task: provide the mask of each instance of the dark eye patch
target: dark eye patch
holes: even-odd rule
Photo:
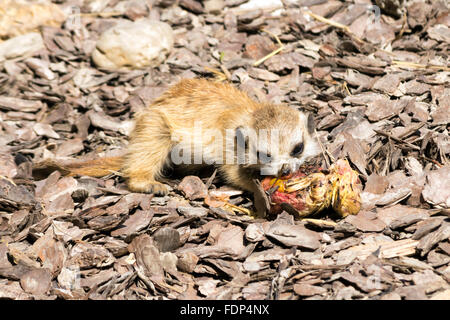
[[[302,153],[304,149],[304,145],[303,142],[301,142],[296,145],[295,146],[292,151],[291,154],[291,156],[298,156]]]

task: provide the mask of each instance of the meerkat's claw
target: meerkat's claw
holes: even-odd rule
[[[160,183],[154,183],[149,186],[149,191],[146,192],[154,194],[160,196],[164,196],[168,194],[169,193],[169,189],[164,185]]]
[[[168,194],[169,193],[169,189],[163,184],[159,182],[155,181],[136,181],[130,180],[128,183],[129,189],[136,192],[150,193],[159,196],[164,196]]]

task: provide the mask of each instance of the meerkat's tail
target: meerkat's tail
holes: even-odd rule
[[[111,157],[101,158],[93,160],[83,162],[78,164],[74,163],[67,166],[68,170],[70,170],[70,175],[83,175],[95,177],[100,177],[105,176],[112,173],[118,172],[122,167],[123,161],[124,161],[123,157]]]
[[[112,173],[116,173],[122,168],[124,157],[122,156],[115,156],[111,157],[106,157],[93,160],[81,161],[72,161],[68,162],[64,161],[59,162],[54,160],[46,160],[33,165],[33,178],[44,178],[54,171],[59,171],[62,175],[77,176],[82,176],[82,175],[94,177],[102,177]]]

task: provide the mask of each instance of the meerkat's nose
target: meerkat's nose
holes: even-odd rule
[[[291,169],[289,165],[287,164],[283,164],[280,170],[279,175],[282,176],[287,176],[291,174]]]

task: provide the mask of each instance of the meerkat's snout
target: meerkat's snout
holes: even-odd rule
[[[291,168],[288,164],[283,164],[278,174],[280,176],[287,176],[291,174],[293,172]]]

